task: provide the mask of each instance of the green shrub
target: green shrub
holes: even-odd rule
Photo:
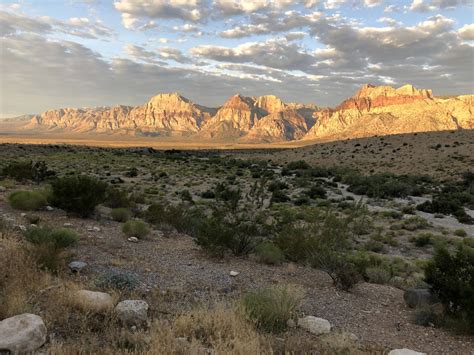
[[[118,188],[110,187],[110,185],[107,189],[105,196],[104,205],[111,208],[123,208],[130,207],[131,203],[126,192]]]
[[[298,288],[287,286],[277,286],[269,288],[263,289],[245,295],[242,300],[242,304],[244,311],[248,318],[254,322],[258,328],[268,331],[280,332],[286,329],[288,320],[294,316],[296,311],[299,306],[302,299],[302,293]]]
[[[460,245],[455,253],[451,253],[444,247],[437,249],[433,258],[427,265],[425,269],[425,279],[434,294],[436,294],[444,305],[448,315],[459,320],[460,323],[467,325],[471,333],[474,329],[474,249],[464,245]]]
[[[77,242],[78,238],[77,234],[73,231],[65,228],[55,229],[47,227],[29,229],[25,234],[26,239],[33,245],[30,249],[33,256],[40,267],[48,270],[54,272],[58,271],[64,265],[64,249],[75,244]]]
[[[135,237],[139,239],[146,237],[148,235],[150,231],[148,227],[144,222],[136,220],[132,220],[125,222],[122,227],[122,229],[123,233],[130,237]]]
[[[417,247],[424,247],[433,243],[433,235],[429,233],[424,233],[426,234],[421,234],[417,236],[410,239],[410,241],[414,243]]]
[[[48,169],[46,163],[43,161],[34,162],[32,161],[18,161],[10,163],[2,169],[1,175],[9,177],[14,179],[18,181],[25,180],[31,180],[37,183],[44,181],[46,179],[55,175],[55,172]]]
[[[138,279],[133,275],[127,272],[117,271],[108,271],[99,276],[98,280],[96,281],[96,285],[101,288],[110,288],[121,291],[132,291],[138,287],[139,283]]]
[[[307,228],[299,227],[295,227],[291,225],[287,225],[282,228],[276,239],[275,243],[283,252],[285,257],[289,260],[295,262],[301,262],[307,259],[309,255],[311,248],[312,240],[310,236],[310,232]]]
[[[321,186],[317,185],[313,185],[310,189],[305,192],[308,196],[312,199],[318,198],[325,199],[327,194],[325,189]]]
[[[114,208],[111,212],[111,216],[114,221],[121,222],[125,222],[129,220],[131,216],[131,211],[126,208]]]
[[[390,272],[387,268],[383,267],[370,267],[365,270],[366,274],[369,282],[371,283],[382,284],[388,284],[391,278],[391,274]]]
[[[260,244],[255,248],[255,253],[259,262],[266,264],[273,265],[278,265],[282,263],[284,259],[283,251],[272,243],[268,242],[264,242]]]
[[[9,199],[10,204],[13,208],[21,210],[28,210],[26,211],[38,210],[45,206],[46,206],[47,202],[46,197],[41,192],[35,191],[29,191],[23,190],[21,191],[17,191],[10,194]]]
[[[461,237],[465,237],[467,236],[467,232],[463,229],[458,229],[454,231],[454,235]]]
[[[414,216],[402,221],[402,229],[409,230],[407,231],[412,231],[420,229],[424,229],[430,226],[429,222],[423,218],[418,216]]]
[[[106,196],[107,184],[95,178],[86,176],[61,177],[52,183],[53,193],[52,200],[54,205],[67,211],[68,212],[76,213],[83,217],[87,217],[93,213],[97,205],[103,202]]]

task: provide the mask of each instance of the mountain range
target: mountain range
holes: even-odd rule
[[[435,97],[430,90],[419,90],[411,85],[399,87],[364,85],[355,95],[345,100],[335,108],[324,108],[311,104],[286,103],[274,95],[255,97],[248,97],[237,94],[231,97],[220,108],[211,108],[196,104],[177,93],[155,95],[143,106],[125,106],[86,108],[67,108],[50,110],[32,117],[22,128],[27,129],[42,129],[63,132],[123,134],[157,136],[180,136],[205,140],[255,142],[267,142],[320,139],[324,140],[379,135],[432,131],[467,129],[474,129],[474,95],[465,95],[449,97]]]

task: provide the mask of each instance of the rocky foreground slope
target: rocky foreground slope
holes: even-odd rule
[[[198,105],[176,93],[170,94],[162,94],[152,97],[146,105],[136,107],[124,106],[77,109],[66,109],[50,110],[33,117],[26,128],[41,128],[79,132],[116,133],[127,133],[137,135],[166,135],[195,136],[200,139],[219,140],[235,140],[255,142],[284,141],[307,139],[330,139],[416,132],[464,129],[474,129],[474,120],[473,95],[467,95],[445,98],[434,97],[431,90],[419,90],[408,84],[397,89],[388,86],[365,85],[354,96],[345,100],[337,107],[321,109],[315,105],[285,103],[276,96],[245,97],[239,94],[232,96],[224,105],[217,109],[210,108]]]

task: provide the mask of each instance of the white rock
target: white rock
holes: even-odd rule
[[[129,242],[138,243],[138,238],[134,237],[130,237],[127,239]]]
[[[21,217],[25,217],[27,214],[25,213],[21,213]]]
[[[241,273],[237,271],[230,271],[230,276],[235,277],[239,275]]]
[[[54,209],[54,208],[50,206],[46,206],[45,209],[48,211],[53,211]]]
[[[98,232],[102,231],[101,230],[101,228],[96,226],[94,226],[93,229],[93,231]]]
[[[425,355],[425,353],[418,352],[410,349],[402,348],[404,349],[395,349],[389,352],[388,355]]]
[[[329,321],[325,319],[312,316],[306,316],[306,317],[298,319],[298,326],[314,334],[318,335],[330,333],[331,327]]]
[[[7,350],[11,353],[29,353],[34,351],[43,345],[46,341],[47,331],[46,327],[41,317],[33,314],[24,313],[10,318],[5,319],[0,322],[0,350]]]
[[[67,223],[67,222],[62,225],[65,227],[73,227],[73,224],[71,223]]]
[[[87,290],[80,290],[75,293],[75,299],[76,305],[85,310],[97,313],[101,313],[106,312],[112,309],[114,305],[112,297],[108,293],[91,291]]]
[[[5,192],[7,190],[4,186],[0,186],[0,192]]]
[[[87,263],[80,261],[73,261],[68,264],[69,269],[74,272],[78,272],[85,268],[87,265]]]
[[[117,304],[115,308],[115,313],[120,321],[124,324],[130,326],[134,325],[135,326],[139,325],[146,324],[148,317],[148,311],[149,307],[148,303],[142,300],[124,300]]]
[[[19,230],[25,232],[23,231],[27,231],[27,227],[23,225],[18,225],[18,228]]]
[[[292,319],[291,318],[287,320],[287,325],[289,328],[293,328],[296,327],[296,322]]]

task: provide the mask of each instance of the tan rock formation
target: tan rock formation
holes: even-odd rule
[[[446,99],[439,99],[433,96],[431,90],[419,90],[410,85],[405,85],[398,89],[387,86],[374,87],[366,84],[352,97],[344,101],[334,109],[326,109],[316,113],[317,121],[306,135],[305,139],[360,137],[365,136],[430,131],[461,129],[474,129],[474,111],[471,96],[468,95]]]

